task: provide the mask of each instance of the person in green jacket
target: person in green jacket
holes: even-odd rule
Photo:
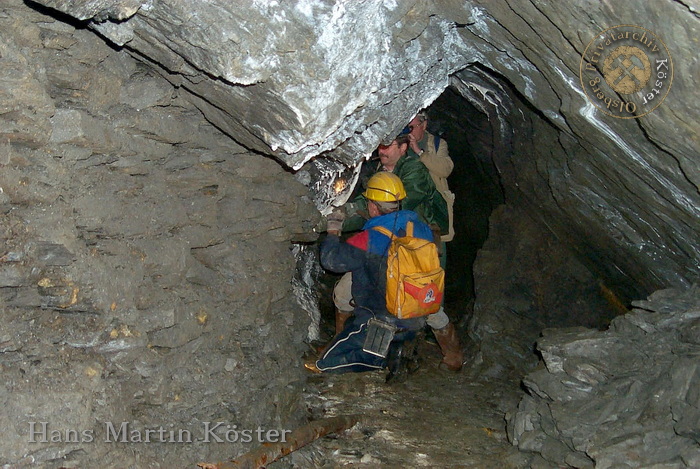
[[[370,176],[380,171],[388,171],[398,176],[404,185],[407,195],[402,207],[407,210],[411,210],[418,213],[422,220],[431,226],[435,232],[447,234],[449,227],[449,221],[447,205],[443,197],[437,189],[428,169],[417,156],[407,154],[409,146],[409,136],[407,132],[400,135],[388,144],[380,145],[378,149],[379,161],[375,166],[370,168]],[[363,215],[367,208],[367,200],[361,194],[350,203],[346,204],[348,216],[343,226],[344,231],[355,231],[361,229],[366,219]]]
[[[439,239],[439,235],[449,233],[449,220],[447,203],[436,187],[428,169],[420,160],[417,155],[408,155],[410,129],[406,128],[400,135],[390,142],[380,145],[378,149],[379,162],[370,168],[370,176],[380,171],[390,171],[401,179],[407,195],[402,201],[402,209],[415,211],[433,230],[438,247],[442,247],[441,264],[445,266],[444,245]],[[443,354],[441,365],[452,371],[458,371],[462,368],[463,354],[455,328],[442,308],[438,312],[427,317],[427,323],[432,328]],[[333,298],[336,309],[336,333],[342,330],[346,320],[351,316],[353,311],[351,291],[352,279],[351,274],[345,274],[337,283],[333,292]],[[368,218],[367,211],[367,199],[361,194],[351,202],[344,205],[347,215],[342,227],[344,232],[360,230]]]

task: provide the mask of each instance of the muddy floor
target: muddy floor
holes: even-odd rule
[[[515,407],[521,396],[517,379],[489,378],[478,375],[477,367],[468,365],[458,374],[436,368],[441,358],[438,346],[424,340],[419,345],[420,367],[401,384],[385,384],[386,371],[337,375],[314,374],[309,377],[305,398],[310,413],[313,419],[342,415],[360,415],[360,422],[349,430],[322,438],[287,458],[295,467],[314,468],[335,468],[339,467],[370,468],[386,467],[391,468],[529,468],[529,455],[519,452],[507,441],[504,416],[506,411]]]

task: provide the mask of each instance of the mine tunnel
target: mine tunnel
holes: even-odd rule
[[[478,2],[369,1],[261,2],[6,0],[0,6],[0,343],[0,465],[4,468],[165,467],[424,467],[573,468],[700,467],[700,290],[700,183],[697,94],[692,80],[700,71],[693,45],[699,30],[697,8],[682,2]],[[440,351],[427,333],[418,343],[420,365],[403,383],[386,383],[384,373],[312,374],[303,365],[332,337],[332,275],[319,266],[320,222],[358,188],[359,173],[380,143],[397,135],[420,110],[428,114],[428,130],[446,141],[455,167],[447,181],[455,195],[455,239],[448,243],[445,309],[457,332],[465,358],[461,372],[440,370]]]

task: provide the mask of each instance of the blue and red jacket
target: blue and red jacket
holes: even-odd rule
[[[402,210],[372,218],[365,223],[362,231],[352,236],[343,244],[338,236],[329,235],[320,246],[320,264],[327,270],[338,273],[352,272],[352,294],[355,304],[354,312],[358,319],[367,320],[373,316],[396,325],[404,329],[420,329],[424,324],[424,318],[417,318],[409,320],[400,320],[386,311],[386,259],[390,238],[372,228],[380,225],[398,236],[404,236],[406,225],[409,221],[414,223],[413,236],[432,241],[433,236],[429,226],[421,221],[417,213],[407,210]]]

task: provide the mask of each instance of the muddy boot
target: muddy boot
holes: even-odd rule
[[[406,362],[406,366],[408,374],[410,375],[416,372],[420,367],[420,361],[418,353],[418,346],[419,338],[416,338],[406,341],[404,345],[404,354]]]
[[[439,366],[444,367],[451,371],[457,372],[461,370],[463,361],[463,354],[454,324],[450,322],[447,326],[441,329],[434,330],[434,333],[443,354],[443,359]]]
[[[350,311],[343,311],[337,308],[336,307],[335,314],[335,335],[339,334],[343,329],[346,322],[354,312]]]
[[[386,362],[389,373],[387,374],[385,382],[393,384],[401,383],[405,381],[408,373],[404,347],[404,342],[393,342],[390,347],[386,358]]]

